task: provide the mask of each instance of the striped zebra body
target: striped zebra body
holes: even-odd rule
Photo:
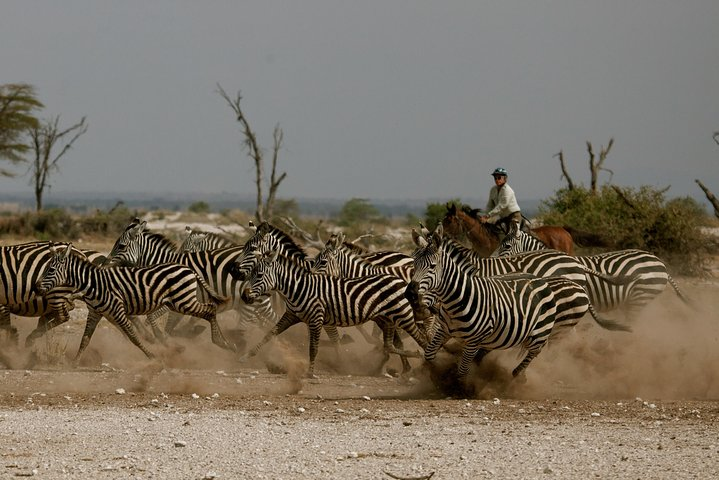
[[[70,287],[60,286],[44,295],[39,295],[33,288],[43,270],[52,257],[51,242],[29,242],[21,244],[0,247],[0,308],[0,329],[5,330],[13,340],[17,341],[17,331],[11,324],[10,314],[27,317],[40,317],[37,326],[26,339],[26,345],[31,344],[48,330],[68,321],[69,311],[74,308],[75,290]],[[83,254],[93,261],[100,261],[103,255],[94,251],[84,251]]]
[[[131,224],[118,239],[110,252],[109,257],[114,264],[137,266],[147,266],[165,263],[176,263],[189,267],[215,291],[221,296],[232,300],[220,306],[218,312],[234,309],[239,313],[241,322],[250,322],[261,325],[276,318],[269,298],[264,299],[251,307],[241,300],[242,282],[234,279],[229,270],[235,263],[237,256],[243,251],[243,246],[237,246],[208,251],[190,252],[181,252],[173,241],[163,235],[146,231],[145,222],[138,224]]]
[[[393,275],[407,282],[411,279],[413,265],[411,257],[397,252],[377,252],[380,254],[371,254],[359,255],[344,246],[343,236],[333,235],[326,243],[324,248],[318,252],[312,263],[312,271],[347,278],[351,278],[377,274],[384,274]],[[409,260],[408,264],[405,259]]]
[[[650,301],[664,291],[668,282],[683,302],[689,303],[669,273],[663,261],[649,252],[636,249],[629,249],[593,255],[576,257],[577,261],[585,267],[612,277],[632,279],[625,284],[614,284],[603,281],[596,277],[588,276],[587,290],[594,305],[600,311],[607,311],[624,307],[629,315],[635,314]],[[495,253],[500,256],[507,256],[530,250],[546,249],[545,245],[523,231],[517,231],[507,236]]]
[[[253,268],[248,281],[249,287],[242,296],[249,301],[276,289],[286,298],[287,310],[276,326],[247,355],[254,355],[266,343],[292,325],[303,321],[308,325],[310,336],[309,357],[310,361],[309,374],[313,374],[321,330],[324,324],[339,327],[357,326],[368,321],[375,321],[381,328],[384,334],[385,357],[382,368],[392,352],[403,356],[408,353],[397,349],[393,344],[395,330],[399,328],[407,332],[423,348],[426,344],[426,339],[415,323],[411,306],[403,296],[407,283],[391,275],[378,275],[349,279],[309,273],[305,266],[275,252],[268,252]]]
[[[327,254],[319,253],[320,258],[310,259],[304,249],[299,245],[284,231],[266,222],[262,222],[257,228],[254,235],[245,242],[243,254],[239,257],[232,273],[236,278],[245,279],[256,265],[259,258],[270,251],[277,251],[280,255],[290,258],[308,271],[318,272],[328,267],[323,259]],[[397,261],[397,255],[383,252],[375,254],[362,250],[362,256],[366,255],[372,261],[385,265],[394,265]],[[324,329],[330,339],[337,349],[340,342],[340,336],[335,325],[327,324]],[[365,262],[373,270],[365,274],[373,274],[396,273],[390,268],[384,268]],[[368,343],[375,343],[375,339],[364,331],[360,324],[357,329]],[[402,341],[398,333],[396,334],[393,343],[398,349],[402,349]],[[408,371],[411,367],[406,359],[402,356],[403,372]],[[351,278],[355,276],[338,274],[339,277]],[[336,245],[339,240],[335,236],[335,241],[330,243]],[[356,251],[353,245],[346,248]],[[398,254],[406,258],[405,254]]]
[[[513,372],[514,377],[519,375],[539,353],[545,345],[554,327],[556,311],[555,295],[548,282],[540,278],[522,278],[512,279],[484,278],[473,275],[460,267],[448,253],[440,247],[443,242],[441,225],[430,237],[429,243],[417,249],[413,254],[415,268],[412,280],[407,289],[407,297],[416,300],[431,291],[441,303],[439,326],[425,350],[425,360],[432,362],[440,348],[452,337],[459,339],[464,345],[458,368],[458,375],[461,381],[466,381],[470,365],[478,353],[521,346],[528,352]]]
[[[98,267],[83,257],[71,251],[69,247],[56,251],[36,284],[37,291],[43,293],[59,285],[68,285],[82,293],[86,303],[98,314],[106,317],[123,331],[129,339],[149,357],[153,357],[152,353],[141,343],[127,315],[145,315],[163,306],[168,306],[171,310],[205,319],[211,324],[213,342],[226,348],[230,348],[220,330],[215,317],[217,305],[222,300],[213,292],[209,292],[213,301],[209,303],[199,303],[197,297],[197,291],[206,287],[191,269],[177,264],[164,264],[151,267]],[[88,321],[77,356],[79,357],[89,342],[97,324]]]
[[[587,256],[576,257],[578,261],[589,268],[614,276],[632,278],[631,282],[626,285],[609,285],[589,278],[587,287],[593,302],[599,311],[606,311],[618,308],[623,308],[628,316],[633,316],[650,301],[664,291],[668,282],[683,302],[690,304],[668,272],[663,261],[649,252],[633,249],[628,249]]]

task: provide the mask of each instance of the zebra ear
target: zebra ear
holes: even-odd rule
[[[72,249],[72,244],[70,243],[68,243],[66,248],[65,249],[61,254],[60,259],[63,261],[65,261],[68,257]]]
[[[264,221],[259,225],[258,230],[258,232],[263,236],[269,233],[271,229],[271,228],[268,222]]]
[[[337,247],[341,246],[344,242],[345,241],[345,237],[344,233],[340,232],[338,235]]]
[[[443,227],[440,223],[437,227],[433,233],[430,237],[430,241],[435,247],[439,247],[441,243],[443,235]]]
[[[251,219],[248,223],[248,227],[254,234],[257,230],[257,227]]]
[[[414,228],[412,228],[411,231],[413,241],[417,247],[422,248],[426,247],[427,243],[427,241],[425,237],[419,234],[417,230]]]

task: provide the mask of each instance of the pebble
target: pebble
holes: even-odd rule
[[[175,441],[174,444],[175,447],[186,447],[186,445],[187,445],[185,441],[177,440],[179,441]]]
[[[126,392],[124,388],[117,388],[115,391],[115,393],[120,395],[124,395]]]

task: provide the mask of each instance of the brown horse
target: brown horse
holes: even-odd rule
[[[447,212],[442,221],[444,231],[454,238],[464,233],[471,243],[474,250],[483,256],[489,256],[498,247],[500,240],[499,235],[494,226],[480,221],[457,207],[453,203],[447,205]],[[574,247],[572,236],[561,226],[541,226],[533,229],[529,232],[541,241],[549,248],[564,252],[570,255],[574,255]]]

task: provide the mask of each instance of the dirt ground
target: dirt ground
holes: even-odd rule
[[[21,331],[20,348],[5,346],[2,352],[12,367],[0,372],[0,478],[31,476],[45,479],[66,478],[294,478],[416,478],[717,478],[719,468],[719,287],[713,282],[678,279],[695,308],[680,303],[670,289],[653,301],[633,323],[633,333],[602,331],[588,320],[549,345],[528,368],[526,383],[511,382],[509,373],[518,360],[517,351],[491,353],[480,373],[475,371],[477,398],[449,398],[434,388],[419,359],[411,360],[415,368],[408,376],[371,376],[381,357],[352,328],[344,331],[355,341],[344,345],[337,356],[327,344],[321,345],[315,380],[303,377],[307,364],[306,328],[296,325],[247,363],[238,363],[236,355],[210,344],[208,329],[195,338],[173,338],[166,344],[149,345],[159,358],[151,362],[115,329],[103,321],[79,365],[70,361],[79,343],[85,311],[81,304],[72,312],[73,321],[46,336],[32,350],[21,346],[34,321],[14,317],[13,322]],[[228,336],[233,336],[236,321],[229,313],[219,317]],[[399,361],[392,359],[389,370],[399,370]],[[250,344],[260,334],[248,331]]]

